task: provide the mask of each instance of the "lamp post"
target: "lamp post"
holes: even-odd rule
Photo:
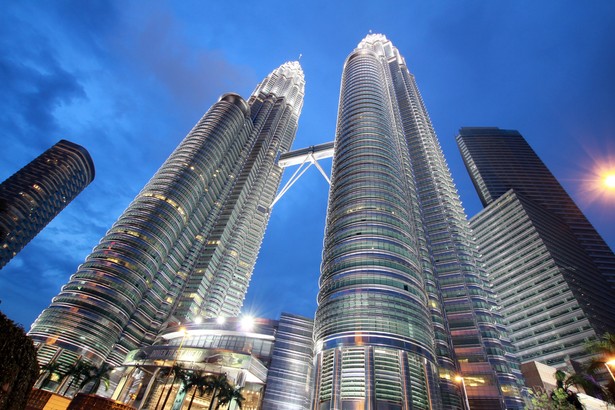
[[[174,355],[173,361],[171,365],[172,371],[177,361],[177,357],[182,347],[186,337],[187,333],[188,333],[186,329],[182,327],[182,328],[178,329],[182,332],[182,338],[180,342],[179,346]],[[164,409],[165,406],[168,400],[173,387],[174,382],[177,375],[175,374],[173,378],[173,382],[170,386],[164,401],[160,409]],[[164,392],[165,388],[164,387],[155,408],[156,410]],[[170,372],[167,380],[167,384],[170,378],[171,374]]]
[[[458,375],[454,377],[456,382],[460,382],[462,387],[464,399],[465,406],[466,410],[471,410],[470,407],[467,392],[464,379],[462,376]]]
[[[607,369],[607,370],[615,383],[615,376],[610,368],[610,366],[615,366],[615,359],[611,359],[611,360],[605,362],[605,366]]]

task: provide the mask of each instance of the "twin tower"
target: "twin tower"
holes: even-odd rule
[[[459,377],[475,386],[466,393],[473,409],[520,409],[519,370],[488,287],[455,186],[414,79],[399,52],[384,35],[370,33],[347,58],[343,72],[314,337],[314,376],[307,382],[313,392],[313,409],[462,409],[465,398],[454,380]],[[85,359],[119,366],[129,351],[152,344],[159,333],[172,323],[193,321],[197,318],[233,317],[239,314],[283,171],[277,163],[280,154],[289,151],[295,136],[304,96],[304,75],[298,62],[288,62],[276,69],[259,84],[248,101],[235,94],[226,94],[210,108],[124,212],[33,325],[29,333],[39,347],[39,361]]]

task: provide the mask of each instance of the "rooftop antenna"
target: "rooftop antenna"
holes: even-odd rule
[[[302,53],[300,53],[298,59],[298,61],[300,61],[302,56]]]

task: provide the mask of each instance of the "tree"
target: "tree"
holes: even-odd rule
[[[80,385],[80,389],[83,389],[89,382],[94,382],[88,391],[88,395],[89,394],[95,393],[98,389],[101,383],[104,383],[105,387],[105,390],[108,390],[109,384],[109,375],[114,368],[107,363],[103,363],[97,367],[92,365],[87,369],[83,372],[84,378]]]
[[[212,394],[210,404],[208,409],[211,410],[214,408],[213,405],[217,397],[223,392],[231,388],[227,378],[226,373],[221,375],[213,376],[209,376],[205,391]],[[217,409],[219,406],[218,404],[215,408]]]
[[[40,376],[40,369],[37,360],[37,352],[31,340],[26,334],[23,328],[9,319],[0,312],[0,409],[19,409],[25,407],[32,388]]]
[[[577,393],[569,388],[573,386],[578,387],[582,387],[587,384],[587,380],[581,375],[575,374],[568,376],[563,371],[559,370],[555,374],[556,382],[557,386],[551,394],[552,399],[557,402],[562,404],[566,402],[573,406],[573,408],[581,410],[585,408],[580,401]]]
[[[232,388],[234,387],[229,386],[229,388],[222,390],[219,395],[218,405],[217,403],[216,409],[223,405],[230,404],[234,399],[239,407],[241,410],[243,401],[245,401],[245,397],[243,396],[242,391],[243,387],[238,387]]]
[[[50,362],[41,366],[40,370],[41,374],[47,373],[45,378],[41,382],[40,387],[41,389],[45,387],[53,377],[55,374],[58,379],[59,384],[65,378],[67,373],[61,371],[61,364],[56,362]]]
[[[65,376],[70,377],[70,381],[67,387],[64,391],[63,395],[66,396],[74,384],[79,384],[82,377],[85,377],[90,371],[93,366],[89,363],[81,360],[78,360],[70,366],[66,372]]]
[[[531,396],[531,406],[526,406],[525,409],[528,410],[575,410],[575,407],[566,401],[565,396],[563,399],[552,393],[550,394],[541,389],[535,389],[530,392]]]
[[[181,381],[181,378],[185,376],[185,371],[183,367],[177,364],[175,364],[170,368],[169,373],[170,374],[168,375],[173,374],[173,380],[170,386],[163,403],[160,409],[164,409],[165,406],[168,400],[173,388],[173,386],[179,377]],[[164,393],[164,388],[163,391]],[[156,407],[157,409],[157,404]]]
[[[600,373],[604,373],[606,362],[615,358],[615,335],[605,332],[600,339],[589,343],[586,347],[589,353],[594,353],[595,355],[587,368],[580,372],[567,376],[563,371],[557,371],[555,375],[557,386],[550,394],[543,392],[533,392],[532,403],[532,408],[537,409],[582,409],[584,408],[576,392],[572,391],[570,387],[574,386],[582,389],[588,394],[610,403],[615,404],[615,383],[611,378],[606,388],[602,387],[596,380],[596,376]]]
[[[184,385],[182,389],[183,391],[187,391],[194,387],[194,391],[193,392],[189,403],[188,410],[190,410],[192,406],[194,398],[198,389],[200,396],[203,396],[207,391],[208,384],[210,380],[210,376],[205,374],[201,371],[196,371],[189,374],[185,378],[181,378]]]
[[[596,355],[590,363],[587,369],[587,373],[592,376],[596,376],[599,373],[604,371],[608,361],[615,359],[615,334],[605,332],[600,339],[589,343],[587,346],[587,350]],[[611,378],[605,388],[601,390],[603,400],[615,405],[615,381]]]
[[[597,359],[598,363],[603,364],[610,359],[611,361],[615,356],[615,335],[608,332],[605,332],[600,339],[592,342],[588,343],[587,350],[593,353],[599,354],[601,357],[601,359]]]
[[[585,409],[577,393],[570,388],[572,387],[583,388],[586,392],[600,387],[592,378],[585,374],[575,374],[569,375],[558,369],[554,375],[556,382],[556,388],[549,393],[541,390],[534,390],[531,394],[531,409],[536,410],[580,410]]]

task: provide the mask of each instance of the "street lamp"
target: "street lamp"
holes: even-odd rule
[[[615,377],[613,373],[610,368],[610,366],[615,366],[615,358],[605,362],[605,366],[607,369],[607,370],[611,376],[614,381],[615,381]]]
[[[470,407],[467,392],[464,379],[462,376],[458,375],[454,377],[456,382],[460,382],[462,386],[463,393],[466,410],[470,410]]]

